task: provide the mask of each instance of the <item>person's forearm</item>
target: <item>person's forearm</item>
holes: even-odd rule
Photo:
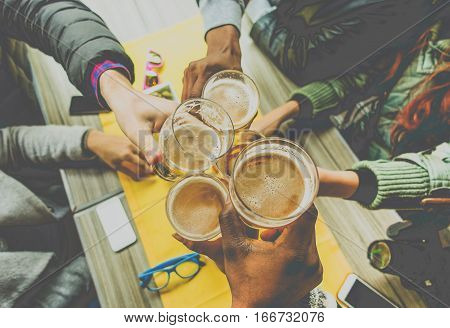
[[[133,89],[130,81],[124,75],[119,72],[115,70],[108,70],[101,75],[99,79],[100,91],[102,96],[108,104],[111,109],[115,112],[122,110],[126,110],[126,107],[120,105],[124,100],[130,96],[136,95],[137,91]]]
[[[359,179],[358,174],[352,171],[335,171],[318,168],[319,178],[320,184],[318,196],[337,197],[346,199],[351,197],[355,193],[358,188],[359,184]]]
[[[234,26],[230,25],[225,25],[213,29],[209,31],[206,35],[206,42],[208,47],[207,51],[207,55],[218,54],[235,57],[239,59],[238,62],[240,62],[241,55],[241,51],[239,41],[239,32]],[[234,69],[240,69],[240,66],[233,68]]]
[[[133,64],[131,60],[126,54],[122,46],[106,25],[102,19],[79,0],[48,1],[44,0],[9,0],[0,2],[0,34],[24,42],[51,56],[63,66],[71,82],[86,96],[94,96],[94,91],[90,82],[90,75],[95,65],[108,59],[113,60],[127,67],[133,78]]]
[[[265,115],[260,119],[255,121],[252,125],[251,129],[261,133],[266,136],[271,136],[280,126],[283,122],[294,117],[299,114],[300,110],[300,106],[298,102],[294,100],[291,100],[286,103]]]
[[[22,126],[0,129],[0,169],[7,169],[33,165],[46,166],[56,166],[61,167],[72,161],[81,161],[90,159],[85,155],[82,143],[84,135],[88,129],[87,127],[77,126],[59,126],[49,125],[47,126]]]
[[[197,0],[203,18],[204,24],[204,28],[206,33],[214,29],[222,26],[229,25],[233,26],[238,31],[240,30],[242,17],[247,1],[237,0]]]

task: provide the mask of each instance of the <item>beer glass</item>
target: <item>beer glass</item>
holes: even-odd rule
[[[168,194],[166,201],[166,213],[169,221],[178,234],[187,239],[195,241],[200,241],[209,240],[219,235],[220,233],[219,216],[223,209],[228,194],[228,190],[220,180],[214,177],[205,174],[188,176],[182,179],[173,185]]]
[[[162,178],[166,180],[173,181],[184,175],[201,173],[208,169],[222,156],[229,150],[232,145],[234,137],[234,129],[233,124],[229,116],[221,106],[209,100],[203,99],[191,99],[181,104],[170,117],[166,120],[161,129],[159,136],[159,148],[162,154],[162,158],[155,166],[155,172]]]
[[[225,178],[229,178],[236,159],[241,151],[248,145],[257,140],[265,138],[263,135],[255,131],[249,130],[240,130],[235,133],[233,145],[231,149],[223,156],[216,162],[215,169]]]
[[[231,118],[236,130],[244,129],[249,127],[256,116],[258,112],[259,104],[259,94],[255,83],[250,77],[240,71],[230,70],[224,70],[213,75],[206,83],[203,90],[202,97],[213,101],[221,105],[227,112]]]
[[[249,145],[240,153],[235,162],[231,176],[229,190],[232,203],[246,224],[256,228],[274,228],[286,226],[294,221],[310,208],[317,194],[319,185],[317,169],[309,155],[298,145],[286,139],[278,138],[265,138],[254,142]]]

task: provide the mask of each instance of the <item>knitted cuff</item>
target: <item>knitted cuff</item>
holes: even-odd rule
[[[411,204],[415,203],[425,196],[429,195],[430,189],[430,178],[428,172],[423,168],[410,162],[400,161],[388,161],[381,160],[377,161],[362,161],[355,164],[352,169],[357,170],[365,169],[370,171],[375,175],[378,187],[377,194],[374,200],[366,206],[371,209],[388,208],[394,208],[398,209],[407,207]]]
[[[336,102],[336,98],[337,99],[335,90],[330,86],[326,83],[322,82],[313,82],[302,87],[296,90],[292,93],[290,98],[299,102],[302,109],[300,112],[301,114],[303,110],[302,118],[306,118],[310,119],[317,113],[325,109],[336,107],[340,103]]]

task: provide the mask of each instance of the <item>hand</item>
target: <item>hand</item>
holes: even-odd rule
[[[298,220],[285,228],[274,242],[251,239],[245,235],[245,225],[229,202],[220,217],[220,222],[222,238],[214,241],[196,242],[188,241],[179,236],[175,236],[189,248],[206,255],[214,260],[226,275],[231,289],[233,307],[296,307],[304,297],[322,281],[322,267],[316,246],[315,237],[315,224],[317,217],[317,210],[313,206]]]
[[[190,98],[200,97],[205,83],[212,75],[219,71],[227,69],[237,70],[241,71],[241,54],[239,42],[239,31],[233,26],[229,25],[225,25],[209,31],[206,36],[206,41],[208,48],[206,57],[197,61],[191,62],[184,72],[182,99],[183,101]]]
[[[251,130],[258,132],[268,137],[272,135],[280,126],[283,122],[293,117],[298,114],[300,110],[300,106],[298,102],[294,100],[291,100],[258,119],[253,122],[251,126]]]
[[[105,163],[111,168],[122,172],[136,180],[138,180],[152,173],[152,168],[146,161],[141,151],[126,138],[117,136],[109,135],[99,131],[92,130],[88,132],[86,143],[88,150],[95,154]]]
[[[159,131],[167,118],[178,106],[176,102],[161,98],[143,94],[132,87],[128,79],[118,72],[113,70],[109,70],[102,74],[100,78],[100,86],[102,95],[115,114],[118,124],[127,137],[141,150],[149,164],[154,164],[158,159],[157,144],[152,134]]]

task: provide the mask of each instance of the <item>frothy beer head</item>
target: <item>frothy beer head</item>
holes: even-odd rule
[[[222,71],[212,76],[205,86],[203,93],[204,98],[212,100],[222,106],[227,112],[233,122],[235,129],[239,129],[248,125],[254,118],[256,116],[259,104],[259,97],[257,89],[254,83],[249,77],[238,71]]]
[[[230,190],[231,198],[235,207],[247,223],[260,227],[270,228],[283,226],[295,220],[306,210],[310,207],[317,193],[317,171],[309,156],[299,147],[287,140],[276,138],[269,138],[254,142],[245,149],[238,157],[233,170]]]
[[[166,204],[167,215],[171,224],[178,233],[185,238],[196,241],[203,240],[208,240],[215,237],[220,233],[219,216],[223,208],[227,195],[227,190],[220,181],[208,176],[201,175],[188,177],[182,180],[173,186],[169,193]]]
[[[285,156],[276,154],[268,154],[266,155],[256,156],[246,161],[240,166],[236,175],[236,190],[244,204],[256,214],[273,219],[280,219],[292,215],[298,208],[304,196],[305,191],[303,175],[295,163]]]

